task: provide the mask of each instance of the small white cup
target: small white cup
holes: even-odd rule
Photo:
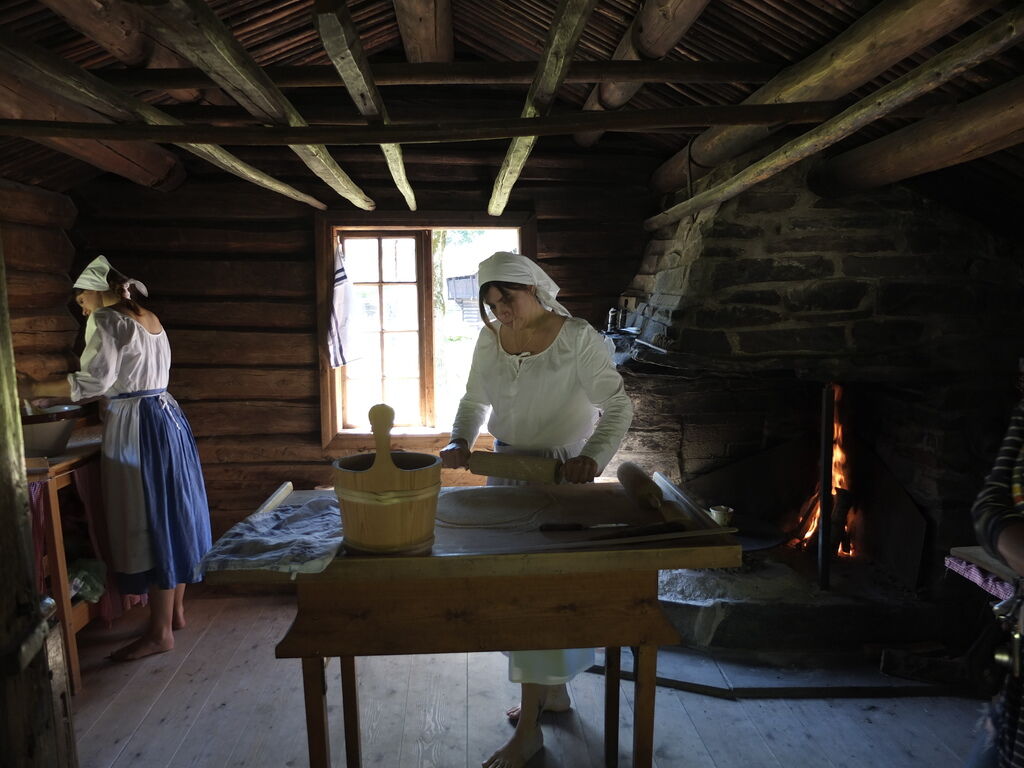
[[[708,512],[718,525],[726,528],[731,522],[734,512],[733,508],[723,505],[717,505],[709,508]]]

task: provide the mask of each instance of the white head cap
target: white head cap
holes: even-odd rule
[[[508,282],[536,286],[538,299],[542,305],[559,314],[570,317],[569,311],[555,299],[560,289],[558,285],[535,263],[524,256],[507,252],[497,252],[480,263],[478,270],[478,281],[481,286],[489,282]]]
[[[105,256],[100,255],[90,262],[76,280],[72,287],[85,290],[106,291],[111,289],[108,281],[108,274],[113,268]],[[125,285],[125,289],[135,286],[143,296],[148,296],[148,290],[142,282],[129,278]]]

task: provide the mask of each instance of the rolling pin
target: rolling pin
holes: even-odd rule
[[[647,473],[633,462],[625,462],[618,466],[616,473],[617,478],[627,494],[640,508],[646,508],[658,511],[664,523],[683,523],[688,521],[684,511],[674,502],[664,500],[661,489]]]
[[[562,462],[558,458],[529,456],[483,451],[473,451],[470,455],[468,466],[469,471],[475,474],[506,479],[542,483],[557,483],[561,480]]]

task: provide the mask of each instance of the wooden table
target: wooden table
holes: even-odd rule
[[[83,600],[72,606],[60,510],[59,491],[72,484],[74,471],[92,461],[98,461],[101,437],[100,428],[75,431],[63,455],[38,459],[26,459],[27,478],[29,482],[46,482],[47,512],[44,518],[43,537],[52,596],[56,603],[56,614],[59,619],[72,689],[76,693],[81,692],[81,674],[77,648],[77,634],[92,618],[91,605]]]
[[[297,576],[297,618],[276,649],[276,657],[302,659],[310,765],[319,768],[330,766],[324,665],[329,657],[340,657],[347,766],[360,766],[360,743],[355,656],[591,647],[606,647],[605,738],[606,764],[615,765],[618,752],[618,700],[620,647],[631,646],[636,652],[633,763],[637,768],[652,765],[657,647],[679,643],[679,635],[661,611],[658,599],[658,570],[739,566],[741,549],[731,537],[713,532],[699,537],[626,546],[619,542],[581,542],[589,533],[541,534],[537,531],[473,530],[437,526],[433,552],[427,556],[338,556],[324,572]],[[617,483],[582,486],[545,486],[555,501],[546,511],[544,521],[636,521],[638,513]],[[279,582],[288,576],[265,571],[228,571],[208,574],[214,583]],[[488,491],[514,492],[520,489],[464,488],[455,496],[442,495],[438,517],[451,497],[465,502],[474,493],[486,505]],[[294,491],[284,503],[299,503],[325,491]],[[570,549],[556,552],[561,543]]]

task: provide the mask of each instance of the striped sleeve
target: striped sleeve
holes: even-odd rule
[[[979,542],[990,555],[1002,560],[997,548],[998,537],[1011,523],[1024,522],[1024,510],[1014,503],[1013,481],[1015,473],[1020,477],[1021,449],[1024,444],[1024,400],[1013,411],[1008,430],[999,449],[995,463],[972,508],[975,531]]]

